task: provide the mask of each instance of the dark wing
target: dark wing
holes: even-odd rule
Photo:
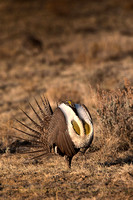
[[[77,152],[71,139],[69,135],[66,122],[65,117],[60,108],[57,108],[54,113],[51,119],[51,121],[49,125],[48,136],[48,141],[51,146],[55,144],[60,151],[62,155],[66,155],[70,157],[73,157]]]

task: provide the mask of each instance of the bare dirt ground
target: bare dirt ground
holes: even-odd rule
[[[0,0],[0,5],[0,132],[1,136],[0,143],[0,199],[102,199],[133,199],[133,153],[129,148],[115,155],[105,147],[101,150],[103,134],[106,139],[106,132],[101,134],[100,130],[101,126],[96,114],[98,103],[96,91],[97,85],[106,91],[124,88],[124,79],[127,78],[132,86],[133,82],[133,5],[132,1],[108,0],[110,1],[101,0],[89,1],[85,0],[81,1],[57,0],[59,1],[50,0],[26,1],[8,0],[4,1]],[[17,107],[22,107],[32,116],[33,114],[27,105],[30,100],[34,106],[34,96],[38,98],[41,94],[45,94],[49,99],[54,108],[57,101],[68,99],[83,103],[87,106],[91,113],[94,120],[95,136],[92,146],[87,152],[85,156],[79,154],[74,157],[71,170],[67,170],[65,160],[58,156],[53,156],[37,161],[28,160],[29,155],[22,155],[18,153],[13,154],[8,151],[8,145],[14,141],[12,135],[17,134],[11,127],[15,124],[13,117],[23,119],[23,116]],[[107,145],[114,142],[108,138]]]

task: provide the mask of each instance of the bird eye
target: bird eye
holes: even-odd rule
[[[72,105],[72,103],[69,99],[68,104],[71,105]]]
[[[76,121],[75,120],[71,120],[73,121],[71,122],[73,126],[73,128],[78,135],[80,135],[80,128]]]
[[[91,129],[89,125],[89,123],[88,125],[85,121],[84,124],[85,134],[88,135],[90,133]]]

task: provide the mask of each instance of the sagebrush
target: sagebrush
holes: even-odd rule
[[[125,85],[124,85],[123,89],[118,89],[114,91],[112,91],[98,90],[98,107],[97,112],[99,120],[100,124],[101,123],[100,127],[101,135],[101,147],[105,149],[104,150],[105,155],[108,155],[108,157],[117,157],[119,152],[119,154],[120,154],[125,152],[129,150],[131,153],[133,150],[133,88],[128,81],[125,81]]]

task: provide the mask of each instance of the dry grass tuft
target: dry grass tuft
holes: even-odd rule
[[[97,111],[99,119],[101,134],[101,139],[100,137],[102,149],[104,150],[104,159],[107,155],[108,159],[110,157],[118,158],[118,155],[123,155],[121,154],[127,151],[133,152],[133,88],[128,81],[125,81],[125,85],[123,89],[118,89],[114,91],[109,91],[109,92],[102,90],[103,91],[98,90],[98,109]]]
[[[4,123],[1,123],[0,130],[1,137],[0,140],[0,153],[4,153],[4,152],[8,146],[12,141],[12,137],[13,133],[12,127],[11,129],[13,123],[12,120],[10,120]]]

